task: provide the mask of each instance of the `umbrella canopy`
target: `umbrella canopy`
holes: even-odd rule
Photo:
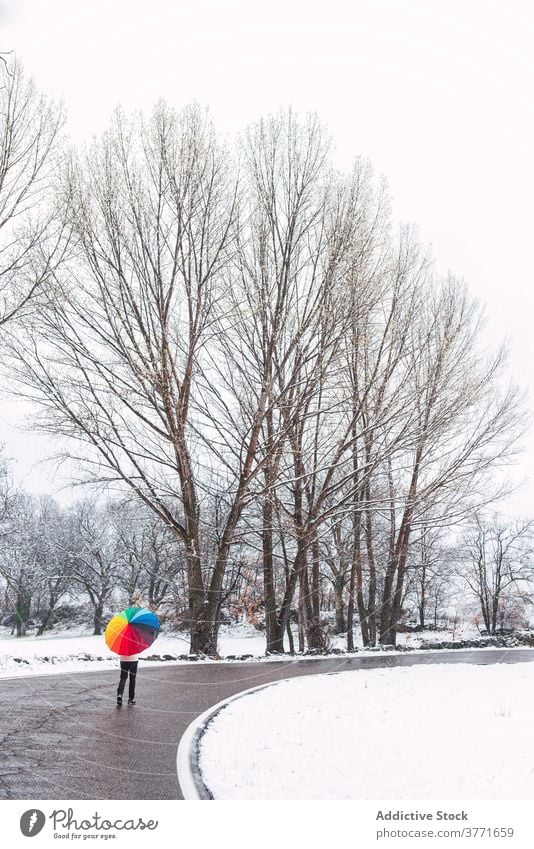
[[[151,645],[158,635],[160,624],[157,616],[146,608],[130,607],[113,617],[108,624],[105,631],[105,642],[110,650],[120,655],[127,656],[140,653]]]

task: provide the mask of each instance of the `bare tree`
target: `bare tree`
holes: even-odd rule
[[[351,561],[350,557],[352,549],[352,532],[343,521],[330,522],[329,533],[322,534],[321,545],[322,558],[326,566],[325,572],[327,580],[331,582],[334,594],[335,620],[335,633],[345,633],[347,629],[347,623],[345,611],[345,597],[349,582]]]
[[[53,218],[48,200],[54,167],[57,163],[59,137],[64,121],[62,110],[50,103],[39,94],[32,80],[26,80],[20,63],[5,56],[0,65],[0,326],[22,315],[50,275],[61,254],[61,228]]]
[[[465,547],[460,572],[473,596],[478,602],[487,633],[494,635],[499,625],[503,626],[505,618],[505,607],[512,601],[528,602],[531,598],[531,583],[534,576],[534,564],[532,543],[534,526],[533,521],[517,521],[505,522],[497,516],[487,517],[477,514],[465,534],[463,542]]]
[[[14,611],[16,632],[17,636],[24,636],[31,611],[32,600],[38,588],[40,577],[38,566],[38,556],[35,545],[35,536],[31,531],[35,519],[33,498],[17,491],[10,499],[9,511],[4,517],[2,525],[2,552],[0,558],[0,573],[6,582],[9,596]]]
[[[119,579],[119,573],[117,551],[117,539],[111,518],[109,505],[98,505],[94,500],[85,499],[74,505],[70,512],[70,517],[75,547],[71,554],[71,563],[70,574],[73,582],[88,598],[93,614],[93,634],[98,635],[102,634],[107,603],[111,600]]]
[[[391,474],[391,550],[385,574],[380,623],[380,642],[385,643],[395,642],[395,632],[402,605],[411,533],[414,528],[424,523],[430,509],[435,520],[447,525],[461,520],[467,513],[497,497],[501,487],[490,482],[493,468],[509,463],[518,450],[518,441],[525,428],[522,399],[515,387],[503,385],[504,352],[500,350],[490,358],[481,352],[478,344],[482,317],[479,307],[468,297],[464,285],[450,278],[427,287],[419,306],[419,316],[410,333],[408,355],[409,371],[407,376],[413,392],[411,404],[416,424],[413,442],[410,446],[394,453]]]
[[[72,554],[75,544],[71,536],[71,526],[66,512],[62,510],[54,500],[48,496],[42,496],[36,499],[35,508],[36,517],[33,530],[36,550],[38,554],[38,570],[35,576],[39,607],[38,613],[40,621],[36,636],[42,635],[54,622],[56,612],[61,602],[68,597],[73,588],[72,575]]]
[[[430,516],[427,521],[416,529],[410,547],[407,569],[407,591],[417,616],[419,629],[423,630],[431,618],[433,626],[437,625],[438,614],[457,589],[454,574],[455,557],[457,549],[450,539],[447,544],[446,537],[448,530],[442,526],[434,527]]]
[[[64,526],[62,514],[55,502],[47,496],[37,498],[23,492],[10,489],[5,505],[1,522],[2,552],[0,559],[0,573],[6,581],[10,603],[14,612],[17,635],[24,636],[30,615],[38,615],[42,618],[37,634],[42,634],[51,621],[58,604],[70,589],[68,559],[64,555],[63,536]]]
[[[116,502],[110,505],[110,514],[117,539],[117,562],[119,573],[119,583],[126,593],[128,604],[132,605],[140,600],[151,609],[156,610],[165,602],[170,602],[172,595],[172,589],[177,580],[178,574],[184,569],[183,546],[157,516],[142,504],[130,500]]]
[[[374,277],[373,297],[369,299],[367,310],[357,312],[358,320],[351,323],[347,334],[344,376],[352,419],[352,434],[349,487],[353,494],[349,503],[352,522],[352,546],[347,617],[347,649],[354,649],[353,628],[354,615],[357,610],[364,645],[374,645],[377,639],[379,606],[378,595],[380,575],[377,562],[384,562],[383,512],[387,512],[392,455],[411,445],[414,435],[414,421],[407,372],[407,341],[418,311],[418,303],[425,285],[428,264],[426,256],[421,255],[410,231],[403,228],[397,246],[388,241],[384,249],[385,254]],[[355,288],[353,296],[359,302],[360,292]]]
[[[350,177],[342,179],[331,170],[328,157],[329,143],[315,115],[300,123],[290,111],[258,123],[249,132],[243,158],[249,197],[247,225],[241,227],[239,239],[239,272],[232,290],[234,301],[231,315],[237,316],[238,339],[226,332],[225,353],[231,368],[233,395],[240,400],[239,418],[249,421],[263,393],[265,410],[258,441],[259,461],[263,473],[251,495],[262,503],[261,529],[268,652],[282,651],[291,603],[298,582],[303,580],[307,553],[313,533],[311,527],[305,528],[301,513],[303,488],[306,484],[298,444],[305,436],[298,423],[309,422],[312,434],[317,432],[317,402],[322,398],[332,421],[336,402],[320,389],[325,386],[342,338],[342,327],[348,316],[343,304],[345,277],[355,265],[358,251],[362,252],[365,239],[369,240],[370,170],[365,163],[358,163]],[[291,520],[295,538],[299,538],[294,561],[281,589],[275,566],[275,517],[284,500],[279,494],[287,481],[297,503]]]
[[[149,122],[127,120],[117,112],[111,130],[83,156],[73,159],[65,176],[60,207],[72,248],[70,260],[56,277],[60,300],[28,324],[35,340],[31,351],[14,341],[12,346],[21,368],[19,374],[48,413],[43,428],[78,440],[85,452],[69,451],[101,483],[126,485],[174,532],[184,545],[187,565],[192,651],[216,651],[218,595],[227,554],[254,459],[264,400],[260,399],[256,426],[249,435],[238,484],[215,564],[202,564],[201,506],[203,475],[199,452],[207,449],[191,410],[206,344],[216,345],[215,307],[222,298],[223,270],[231,255],[236,211],[236,187],[227,152],[219,146],[208,116],[195,106],[177,115],[160,103]]]

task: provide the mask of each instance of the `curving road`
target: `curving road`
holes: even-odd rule
[[[176,753],[179,740],[189,723],[210,706],[230,695],[253,686],[289,677],[327,672],[433,663],[472,663],[479,664],[528,662],[534,660],[534,649],[518,650],[479,650],[471,652],[427,652],[423,654],[375,655],[352,658],[295,660],[253,663],[190,664],[140,668],[136,707],[115,708],[116,673],[111,671],[0,680],[0,799],[181,799],[176,772]]]

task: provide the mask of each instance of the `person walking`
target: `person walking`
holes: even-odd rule
[[[129,678],[128,705],[135,705],[135,693],[139,654],[153,644],[159,633],[161,626],[157,615],[152,611],[146,608],[135,606],[131,606],[111,618],[106,627],[104,637],[107,647],[115,654],[119,656],[120,664],[120,677],[117,692],[117,707],[121,707],[126,682]]]
[[[117,707],[121,707],[123,694],[126,682],[129,676],[128,705],[135,705],[135,693],[136,679],[138,666],[139,654],[132,655],[119,655],[120,663],[120,677],[117,692]]]

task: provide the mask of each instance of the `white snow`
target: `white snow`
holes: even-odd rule
[[[9,629],[0,627],[0,678],[33,674],[65,673],[116,668],[117,664],[117,656],[108,649],[102,636],[95,636],[85,633],[75,634],[71,631],[38,637],[28,636],[19,638],[9,635]],[[220,632],[219,645],[220,656],[251,654],[254,658],[265,654],[265,636],[254,629],[245,627],[231,628],[223,627]],[[189,653],[189,640],[184,636],[162,633],[152,647],[143,653],[142,657],[152,654],[167,654],[175,656]],[[153,661],[160,666],[162,661]]]
[[[354,671],[288,680],[233,701],[214,718],[201,740],[200,765],[204,780],[216,799],[292,800],[359,799],[532,799],[534,795],[534,736],[531,729],[534,700],[534,667],[530,663],[479,665],[459,664]]]
[[[71,630],[46,634],[40,637],[30,636],[19,638],[10,635],[10,628],[0,627],[0,678],[62,672],[66,673],[116,668],[117,656],[108,650],[103,636],[94,636],[88,633]],[[265,635],[246,623],[221,626],[219,637],[219,657],[251,655],[254,660],[275,660],[288,661],[289,655],[265,658]],[[142,654],[143,663],[152,663],[144,658],[151,654],[176,656],[189,654],[189,641],[188,636],[162,632],[152,647]],[[452,638],[450,633],[441,631],[414,635],[400,635],[399,643],[403,642],[416,650],[420,644],[429,635],[442,640]],[[337,637],[333,643],[334,647],[345,648],[345,638]],[[372,651],[359,649],[358,656],[366,655]],[[168,663],[189,662],[174,660]],[[380,653],[376,648],[372,653]],[[153,661],[159,665],[163,661]]]

